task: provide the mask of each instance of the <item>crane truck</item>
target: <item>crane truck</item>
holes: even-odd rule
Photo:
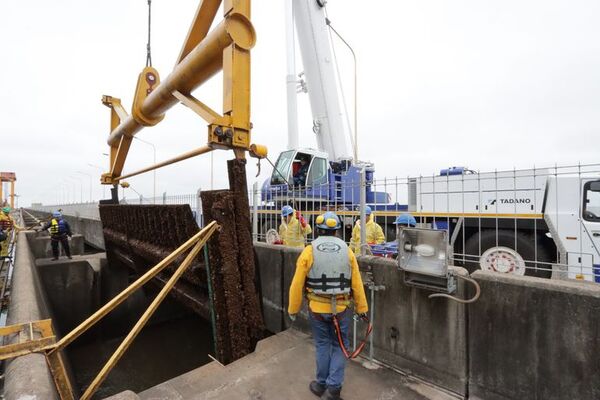
[[[288,149],[279,155],[270,178],[263,183],[261,190],[262,207],[259,224],[263,233],[279,224],[278,211],[282,204],[291,204],[310,218],[325,209],[334,209],[342,216],[346,227],[346,238],[356,216],[361,197],[376,213],[376,219],[383,227],[389,242],[382,252],[395,252],[395,217],[404,212],[411,212],[421,226],[448,230],[449,244],[454,263],[472,270],[479,268],[504,273],[550,277],[573,278],[600,281],[600,170],[598,165],[481,173],[462,168],[448,168],[433,176],[409,178],[404,182],[392,181],[391,188],[396,194],[394,203],[386,191],[377,191],[373,164],[359,161],[352,149],[351,130],[340,97],[340,88],[323,0],[296,0],[287,2],[288,72]],[[303,78],[300,87],[308,93],[318,149],[298,148],[296,106],[296,80],[293,39],[295,26],[304,67]],[[305,162],[308,166],[307,173],[296,178],[297,172]],[[406,204],[399,204],[399,198],[406,199]]]
[[[327,19],[325,13],[325,1],[307,0],[287,1],[288,13],[288,117],[289,149],[280,154],[275,164],[271,177],[262,184],[261,197],[263,202],[271,202],[276,208],[283,204],[291,204],[298,209],[309,211],[327,208],[352,210],[360,201],[362,187],[366,192],[366,202],[370,204],[388,204],[390,200],[388,193],[373,190],[374,168],[373,163],[358,161],[353,153],[351,131],[345,110],[340,99],[340,89]],[[296,87],[293,30],[295,25],[304,68],[302,85],[308,94],[313,118],[313,130],[316,136],[318,149],[297,148]],[[302,164],[306,164],[307,172],[298,178],[297,174]],[[365,183],[361,185],[361,174],[364,170]]]

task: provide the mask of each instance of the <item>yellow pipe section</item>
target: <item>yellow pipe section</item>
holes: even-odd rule
[[[213,150],[210,146],[204,146],[199,148],[198,148],[182,154],[178,156],[142,169],[131,173],[114,178],[114,181],[125,179],[147,172],[181,161],[203,154],[207,153]]]
[[[145,120],[155,120],[163,115],[169,109],[178,103],[178,99],[172,95],[176,91],[185,94],[189,94],[221,70],[223,66],[223,50],[233,43],[244,50],[249,50],[255,45],[256,35],[254,29],[249,19],[241,14],[235,13],[228,16],[176,66],[169,76],[156,87],[142,103],[140,111]],[[111,133],[107,141],[109,145],[116,146],[123,135],[132,137],[144,127],[130,115]]]

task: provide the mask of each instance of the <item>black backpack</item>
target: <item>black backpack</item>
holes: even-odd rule
[[[0,228],[0,242],[3,242],[4,241],[8,238],[6,233],[2,230]]]

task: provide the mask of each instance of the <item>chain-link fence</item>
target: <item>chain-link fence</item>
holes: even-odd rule
[[[292,177],[282,184],[276,180],[272,185],[254,186],[249,198],[253,199],[254,231],[257,240],[272,241],[277,239],[276,233],[285,222],[281,215],[281,207],[289,204],[313,226],[317,216],[327,210],[336,211],[344,224],[339,236],[355,248],[360,248],[359,229],[355,229],[361,209],[369,208],[373,214],[373,220],[381,229],[367,222],[366,249],[376,255],[393,256],[397,252],[395,220],[400,214],[409,213],[416,219],[417,227],[447,230],[452,263],[473,270],[479,268],[497,272],[545,277],[582,279],[600,281],[600,163],[546,168],[485,172],[474,171],[463,168],[453,168],[443,171],[438,175],[377,180],[351,179],[341,183],[336,175],[330,173],[326,182],[308,186],[289,186]],[[316,238],[314,228],[306,237],[307,243]]]
[[[281,207],[291,205],[311,228],[296,232],[296,236],[304,236],[307,243],[317,237],[315,218],[327,210],[335,211],[343,222],[340,237],[354,248],[363,248],[369,253],[390,257],[397,255],[397,217],[408,212],[416,219],[417,227],[447,230],[452,264],[464,266],[471,271],[479,268],[491,271],[531,276],[594,280],[600,283],[600,164],[579,165],[504,171],[482,172],[460,168],[448,169],[437,175],[376,180],[358,176],[344,181],[331,172],[325,182],[308,186],[291,186],[287,183],[261,186],[256,182],[249,192],[254,240],[272,242],[277,241],[281,226],[286,224],[281,215]],[[189,204],[198,223],[202,226],[200,192],[194,194],[164,195],[155,198],[133,197],[120,200],[122,204]],[[36,207],[48,212],[61,208],[64,214],[99,220],[97,202]],[[357,224],[361,210],[368,206],[372,212],[373,223],[367,223],[365,243],[361,244]]]
[[[155,198],[151,197],[138,196],[134,197],[126,197],[119,200],[120,204],[141,204],[148,205],[155,204],[159,205],[172,204],[189,204],[195,219],[200,227],[202,225],[201,214],[201,209],[199,197],[199,191],[195,194],[190,194],[168,195],[165,193],[161,196]],[[87,202],[85,203],[77,203],[46,205],[39,205],[30,207],[30,209],[50,213],[59,209],[65,215],[96,220],[100,220],[99,211],[97,202]]]

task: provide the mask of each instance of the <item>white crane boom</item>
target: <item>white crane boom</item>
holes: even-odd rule
[[[309,98],[313,117],[314,130],[317,137],[318,149],[327,153],[331,162],[353,158],[353,153],[350,141],[350,130],[340,100],[338,82],[328,27],[326,23],[325,9],[322,5],[324,0],[293,0],[293,11],[299,45],[301,52]]]

